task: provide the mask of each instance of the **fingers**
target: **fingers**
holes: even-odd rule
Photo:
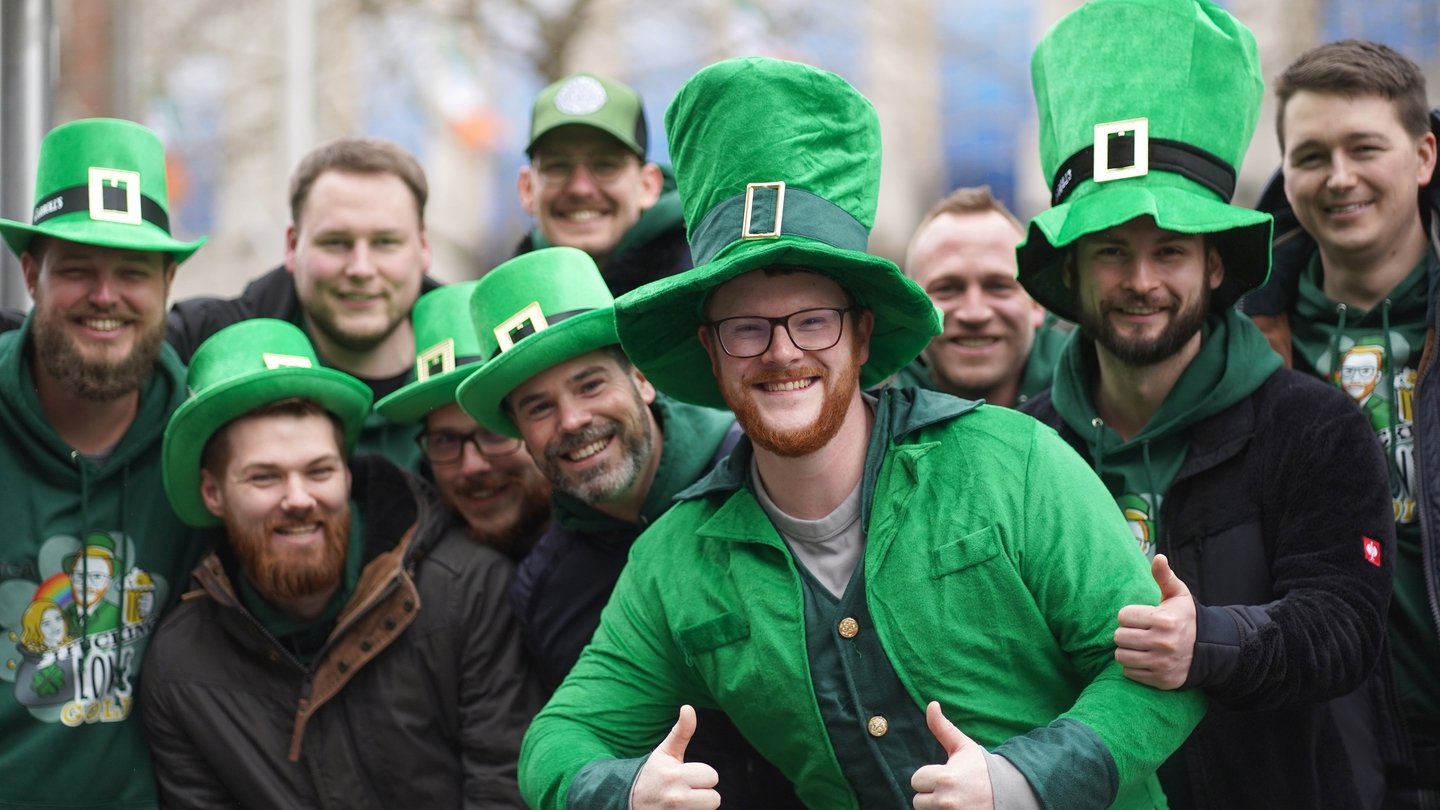
[[[686,749],[696,730],[697,720],[693,707],[687,704],[681,706],[677,722],[666,737],[657,748],[657,752],[665,754],[679,761],[684,762]]]
[[[946,717],[937,701],[932,701],[927,705],[926,714],[927,725],[936,739],[945,751],[948,757],[953,756],[966,746],[972,743],[971,739],[966,735]]]
[[[1161,591],[1161,602],[1174,598],[1191,596],[1188,588],[1180,578],[1173,572],[1165,555],[1157,554],[1151,564],[1152,574]]]

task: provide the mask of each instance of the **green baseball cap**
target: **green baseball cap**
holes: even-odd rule
[[[391,421],[403,424],[418,422],[433,410],[455,402],[456,389],[478,366],[483,359],[482,350],[471,315],[471,297],[480,282],[470,281],[440,287],[425,294],[417,300],[412,313],[416,350],[416,380],[380,400],[375,407],[380,414]]]
[[[374,397],[368,385],[341,371],[322,367],[308,338],[297,326],[283,320],[259,318],[239,322],[215,333],[198,347],[189,366],[186,382],[190,397],[175,410],[165,431],[162,448],[164,489],[178,517],[189,526],[202,527],[219,525],[221,521],[207,510],[200,492],[202,454],[207,443],[217,431],[235,419],[263,405],[291,398],[312,398],[337,417],[344,428],[347,451],[353,449]]]
[[[188,259],[206,240],[182,242],[170,236],[168,195],[163,145],[151,130],[131,121],[99,118],[76,120],[52,129],[41,142],[31,223],[0,219],[0,234],[15,255],[23,254],[36,234],[72,242],[108,248],[171,253],[177,263]]]
[[[480,279],[471,298],[471,311],[485,362],[458,388],[456,396],[461,408],[481,425],[494,432],[518,438],[521,434],[503,407],[503,401],[517,386],[544,370],[592,351],[618,344],[612,295],[593,259],[583,251],[567,246],[535,250],[501,264]]]
[[[635,90],[615,80],[589,73],[577,73],[547,86],[538,96],[532,109],[530,135],[525,153],[532,156],[536,144],[544,135],[557,128],[568,125],[583,125],[598,129],[614,137],[645,161],[647,150],[647,127],[642,100]]]
[[[1230,14],[1208,0],[1095,0],[1062,18],[1037,46],[1032,62],[1032,77],[1039,115],[1041,163],[1052,184],[1052,207],[1034,218],[1017,252],[1020,283],[1045,307],[1065,319],[1076,320],[1075,292],[1064,284],[1064,257],[1077,239],[1149,215],[1162,230],[1209,235],[1222,256],[1226,276],[1212,298],[1212,309],[1226,308],[1269,276],[1272,216],[1230,204],[1237,172],[1257,124],[1264,85],[1254,35]]]
[[[940,330],[940,320],[930,298],[891,261],[866,252],[878,197],[881,158],[880,125],[873,105],[841,77],[803,64],[767,58],[727,59],[701,70],[682,87],[665,115],[671,154],[684,209],[695,269],[655,281],[622,296],[615,304],[618,335],[631,360],[657,388],[676,399],[717,408],[727,408],[697,334],[705,301],[713,289],[745,272],[785,265],[810,270],[833,278],[876,317],[869,358],[861,370],[861,385],[875,386],[912,361]]]

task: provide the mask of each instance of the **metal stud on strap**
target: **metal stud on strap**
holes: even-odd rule
[[[754,183],[747,184],[745,196],[741,238],[748,239],[777,238],[781,235],[786,184],[782,181]],[[773,226],[770,230],[762,232],[752,232],[752,211],[755,199],[755,189],[769,189],[775,192]]]
[[[538,301],[529,304],[514,315],[492,329],[501,353],[509,350],[520,339],[547,329],[549,325]]]
[[[1094,125],[1094,138],[1093,178],[1097,183],[1147,175],[1149,170],[1148,118],[1138,118]],[[1122,135],[1133,132],[1134,156],[1131,165],[1112,168],[1110,164],[1109,151],[1111,136]]]

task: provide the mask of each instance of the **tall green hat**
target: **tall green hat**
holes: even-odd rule
[[[615,330],[614,300],[596,264],[586,252],[570,247],[552,247],[524,254],[499,265],[481,278],[471,296],[471,310],[484,362],[458,389],[455,395],[462,409],[480,424],[494,432],[513,437],[522,435],[503,407],[503,401],[516,387],[540,372],[578,356],[620,343]]]
[[[726,407],[697,334],[704,303],[712,289],[745,272],[775,266],[799,267],[832,277],[876,317],[868,361],[862,369],[862,385],[876,385],[910,362],[940,330],[940,321],[929,297],[892,262],[866,253],[878,196],[881,155],[879,120],[871,104],[841,77],[803,64],[764,58],[727,59],[700,71],[681,88],[665,115],[672,159],[684,208],[695,268],[629,292],[616,301],[617,328],[626,352],[657,388],[678,399],[707,406]]]
[[[589,73],[577,73],[547,86],[539,95],[532,108],[530,136],[526,149],[527,154],[532,154],[536,144],[545,134],[561,126],[575,124],[593,127],[613,136],[636,153],[642,161],[646,158],[647,128],[642,99],[635,90],[615,80]]]
[[[1254,36],[1242,23],[1208,0],[1094,0],[1063,18],[1039,43],[1032,61],[1032,77],[1039,115],[1041,166],[1052,184],[1052,207],[1031,220],[1026,240],[1017,248],[1020,282],[1038,302],[1062,317],[1075,320],[1075,292],[1064,284],[1064,255],[1076,239],[1149,215],[1161,229],[1211,236],[1223,259],[1226,277],[1211,301],[1216,310],[1231,306],[1242,293],[1263,283],[1270,269],[1271,216],[1230,204],[1236,177],[1259,116],[1263,82]]]
[[[401,424],[418,422],[433,410],[455,402],[456,389],[473,372],[484,357],[471,314],[471,297],[480,282],[472,281],[440,287],[421,296],[415,304],[412,315],[415,333],[416,357],[416,380],[376,402],[376,410],[387,419]]]
[[[0,219],[0,234],[17,257],[25,251],[34,235],[39,234],[78,243],[110,248],[171,253],[177,263],[186,260],[206,241],[204,237],[188,244],[171,238],[163,145],[152,131],[132,121],[99,118],[73,121],[51,130],[42,141],[36,175],[33,215],[30,224]]]
[[[115,541],[108,534],[101,532],[88,532],[85,541],[79,548],[72,552],[66,554],[62,557],[61,570],[68,573],[72,571],[82,555],[88,555],[106,557],[113,562],[117,554]]]
[[[187,376],[188,399],[175,410],[166,429],[162,446],[164,484],[167,496],[180,519],[190,526],[201,527],[219,525],[220,521],[207,510],[200,493],[202,451],[212,436],[231,421],[261,406],[289,398],[314,399],[339,419],[345,431],[346,451],[353,449],[371,405],[373,393],[366,384],[343,372],[322,367],[307,336],[292,323],[274,319],[250,319],[218,331],[199,346],[192,357]]]

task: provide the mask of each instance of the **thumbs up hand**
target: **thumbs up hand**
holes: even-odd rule
[[[714,789],[718,782],[718,774],[710,765],[698,762],[686,763],[684,758],[687,747],[696,730],[697,720],[693,706],[682,705],[676,725],[653,751],[640,771],[632,788],[630,806],[632,810],[647,810],[651,808],[683,808],[697,810],[714,810],[720,806],[720,794]]]
[[[913,803],[915,810],[936,810],[940,808],[976,808],[990,810],[994,803],[992,788],[984,752],[981,747],[945,717],[938,702],[933,701],[928,704],[926,714],[927,723],[932,733],[944,749],[948,758],[946,763],[923,766],[913,774],[911,784],[916,793]]]
[[[1185,684],[1192,662],[1196,636],[1196,607],[1187,586],[1172,571],[1165,556],[1157,554],[1152,562],[1152,575],[1162,591],[1159,606],[1130,605],[1121,609],[1118,615],[1120,627],[1115,631],[1116,659],[1122,666],[1125,677],[1164,690],[1178,689]]]

